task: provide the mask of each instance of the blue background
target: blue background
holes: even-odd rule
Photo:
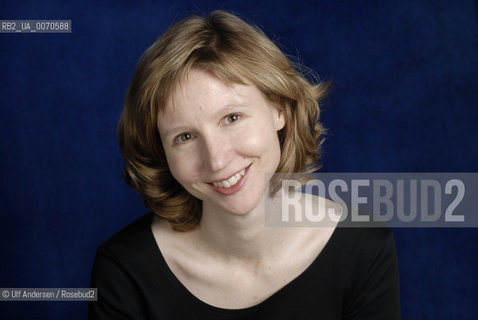
[[[146,212],[137,195],[126,187],[121,178],[122,162],[115,135],[124,95],[138,58],[169,25],[191,13],[205,13],[218,8],[230,10],[257,24],[288,53],[318,72],[322,80],[333,80],[334,85],[321,118],[330,132],[324,147],[323,172],[478,172],[478,150],[475,146],[478,135],[478,5],[476,1],[423,0],[385,1],[158,1],[100,1],[96,2],[30,1],[1,1],[0,19],[72,19],[72,34],[0,34],[0,169],[0,287],[87,287],[96,247],[124,225]],[[478,319],[478,229],[394,229],[399,259],[403,319]],[[86,319],[86,302],[2,302],[0,306],[0,319]]]

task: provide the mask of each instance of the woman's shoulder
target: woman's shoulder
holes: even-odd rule
[[[167,272],[162,272],[165,268],[157,248],[151,231],[152,213],[148,213],[133,221],[99,246],[96,255],[91,274],[90,287],[98,289],[98,301],[89,303],[89,317],[96,319],[133,319],[160,318],[166,307],[172,304],[170,296],[173,289],[170,284]]]
[[[355,224],[347,220],[339,223],[336,228],[334,238],[331,244],[336,250],[348,256],[354,255],[362,257],[374,256],[380,253],[388,252],[388,254],[394,255],[396,250],[395,247],[393,232],[385,223],[373,221],[357,224]]]
[[[334,244],[335,263],[342,266],[343,276],[346,279],[344,289],[347,295],[344,314],[351,316],[369,314],[383,315],[383,319],[399,319],[400,315],[399,294],[399,278],[397,254],[392,230],[386,224],[379,222],[368,222],[357,225],[346,223],[338,224],[336,240]]]
[[[329,199],[323,198],[324,201],[320,209],[324,212],[328,212],[332,209],[340,213],[332,218],[330,215],[328,220],[324,218],[324,222],[320,222],[316,225],[328,227],[332,226],[334,230],[326,246],[333,247],[334,251],[349,254],[352,252],[360,252],[360,254],[372,254],[384,246],[389,246],[393,245],[393,231],[383,222],[379,221],[372,215],[361,211],[352,213],[351,207],[336,203]],[[316,197],[312,202],[316,204],[319,197]],[[320,235],[320,227],[318,233]],[[338,223],[336,219],[339,219]]]
[[[97,254],[103,254],[105,253],[117,257],[133,255],[137,256],[138,254],[142,253],[146,250],[150,250],[154,247],[150,246],[154,244],[151,232],[151,225],[153,218],[153,213],[148,213],[133,221],[112,236],[98,247]]]
[[[142,216],[129,224],[111,237],[98,247],[93,265],[91,280],[92,287],[97,287],[106,293],[109,289],[104,288],[118,288],[122,286],[135,286],[146,287],[151,286],[151,279],[157,276],[157,271],[161,269],[163,265],[151,231],[151,223],[153,215],[150,213]]]

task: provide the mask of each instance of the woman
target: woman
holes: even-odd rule
[[[99,248],[94,265],[91,285],[98,288],[98,301],[89,304],[90,319],[399,319],[398,273],[393,237],[389,229],[381,228],[360,229],[328,227],[318,228],[267,228],[263,222],[267,209],[264,200],[268,196],[266,174],[277,172],[300,172],[317,169],[322,128],[318,122],[318,101],[326,92],[325,84],[311,85],[276,46],[259,30],[227,12],[216,11],[205,17],[192,16],[174,25],[147,50],[138,65],[127,93],[124,110],[119,125],[119,141],[125,161],[125,177],[130,186],[141,194],[145,205],[151,212],[119,232]]]

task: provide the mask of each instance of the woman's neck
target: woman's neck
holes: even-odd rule
[[[265,222],[265,205],[262,203],[252,211],[243,215],[237,215],[227,212],[216,207],[203,206],[203,212],[200,225],[192,234],[195,238],[199,250],[203,250],[208,254],[212,255],[220,259],[229,260],[238,259],[236,260],[259,261],[274,254],[283,247],[283,243],[286,239],[287,229],[266,227]]]
[[[217,207],[203,205],[203,212],[200,224],[196,229],[188,233],[196,249],[209,256],[228,262],[240,261],[253,264],[276,259],[280,256],[287,256],[302,248],[312,239],[318,239],[326,237],[332,233],[337,223],[331,220],[320,227],[311,228],[289,227],[272,227],[266,225],[266,214],[272,214],[280,208],[279,204],[274,201],[266,206],[263,201],[252,211],[243,215],[232,214]],[[324,215],[331,208],[339,211],[339,217],[342,213],[340,206],[329,200],[324,199],[323,203],[317,206],[318,201],[314,197],[313,206],[313,212],[322,211]]]

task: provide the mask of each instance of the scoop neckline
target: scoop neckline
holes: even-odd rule
[[[271,303],[295,287],[300,282],[305,280],[312,275],[312,271],[315,267],[324,257],[336,241],[339,231],[342,222],[339,222],[335,227],[330,237],[323,248],[308,266],[305,270],[267,298],[255,305],[245,308],[231,309],[214,306],[202,300],[189,291],[184,285],[176,276],[169,267],[163,254],[157,243],[152,230],[152,224],[154,220],[154,213],[152,213],[148,223],[149,231],[149,236],[155,250],[161,266],[172,286],[176,291],[180,297],[184,299],[186,303],[193,303],[205,311],[224,315],[246,315],[254,312]]]

